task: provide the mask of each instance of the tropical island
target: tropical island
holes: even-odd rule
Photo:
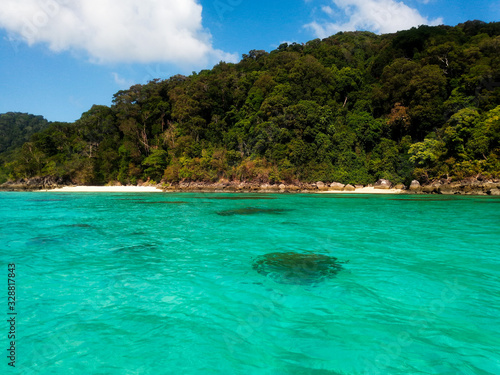
[[[423,26],[391,34],[377,35],[370,32],[342,32],[322,40],[316,39],[303,44],[283,44],[273,51],[252,50],[236,64],[222,62],[211,69],[135,85],[114,95],[112,106],[95,105],[73,123],[50,122],[40,116],[18,113],[0,114],[0,183],[5,190],[54,188],[69,185],[151,185],[168,190],[201,191],[206,190],[249,191],[262,189],[272,191],[312,191],[344,190],[364,186],[393,187],[414,192],[500,194],[500,23],[469,21],[455,26]]]

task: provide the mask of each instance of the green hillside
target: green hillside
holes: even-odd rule
[[[363,32],[339,33],[323,40],[316,39],[303,44],[284,44],[272,52],[251,50],[238,64],[222,63],[188,77],[178,75],[163,81],[157,80],[115,93],[112,107],[94,106],[73,124],[55,123],[27,138],[32,133],[23,130],[11,140],[4,142],[3,114],[0,119],[2,163],[1,175],[12,180],[40,176],[59,176],[78,184],[135,183],[148,180],[160,182],[237,180],[274,183],[299,181],[310,182],[316,181],[367,184],[382,178],[408,184],[413,178],[425,183],[437,178],[460,179],[481,175],[487,178],[500,177],[500,24],[472,21],[456,26],[421,27],[386,35]]]

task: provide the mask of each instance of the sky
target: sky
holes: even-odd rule
[[[500,0],[272,0],[0,0],[0,113],[19,112],[41,115],[51,121],[73,122],[94,105],[111,105],[114,93],[138,83],[143,84],[155,78],[165,79],[176,74],[188,74],[211,68],[220,61],[238,62],[242,55],[253,49],[271,51],[284,42],[304,43],[315,38],[323,38],[341,31],[366,30],[379,34],[394,32],[421,25],[452,25],[476,19],[488,22],[500,22]]]

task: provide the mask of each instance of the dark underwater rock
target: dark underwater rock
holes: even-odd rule
[[[183,201],[150,201],[152,202],[146,201],[139,201],[136,203],[141,204],[178,204],[186,204],[189,202]]]
[[[253,264],[253,269],[259,273],[283,284],[311,284],[322,281],[326,279],[334,277],[337,273],[343,269],[342,264],[347,262],[339,262],[335,257],[319,254],[287,252],[276,252],[266,254],[257,258]]]
[[[273,197],[253,196],[223,196],[221,197],[200,197],[201,199],[216,200],[271,200],[278,199]]]
[[[287,211],[289,210],[281,209],[266,209],[250,207],[246,207],[248,208],[244,208],[232,210],[228,210],[217,212],[218,215],[223,216],[243,215],[266,214],[279,214]]]

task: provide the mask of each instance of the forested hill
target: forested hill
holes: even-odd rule
[[[5,167],[6,162],[19,157],[19,149],[24,143],[29,141],[34,134],[43,130],[49,126],[49,122],[41,116],[37,116],[26,114],[8,112],[10,113],[0,114],[0,183],[4,182],[7,178]]]
[[[450,180],[480,175],[490,178],[500,176],[500,24],[472,21],[456,26],[421,27],[386,35],[358,32],[339,33],[323,40],[316,39],[303,44],[283,44],[271,52],[251,50],[238,64],[222,63],[188,77],[178,75],[163,81],[157,80],[115,93],[112,107],[94,106],[73,124],[56,123],[37,133],[2,161],[3,180],[39,176],[59,176],[80,184],[102,184],[112,181],[132,184],[147,180],[160,182],[237,180],[274,183],[299,181],[310,182],[316,181],[367,184],[382,178],[407,183],[414,178],[424,183],[441,177]]]
[[[32,135],[45,129],[49,125],[48,121],[41,116],[37,116],[26,114],[8,112],[10,113],[0,114],[0,155],[4,155],[6,153],[22,146],[25,142],[29,141]]]

